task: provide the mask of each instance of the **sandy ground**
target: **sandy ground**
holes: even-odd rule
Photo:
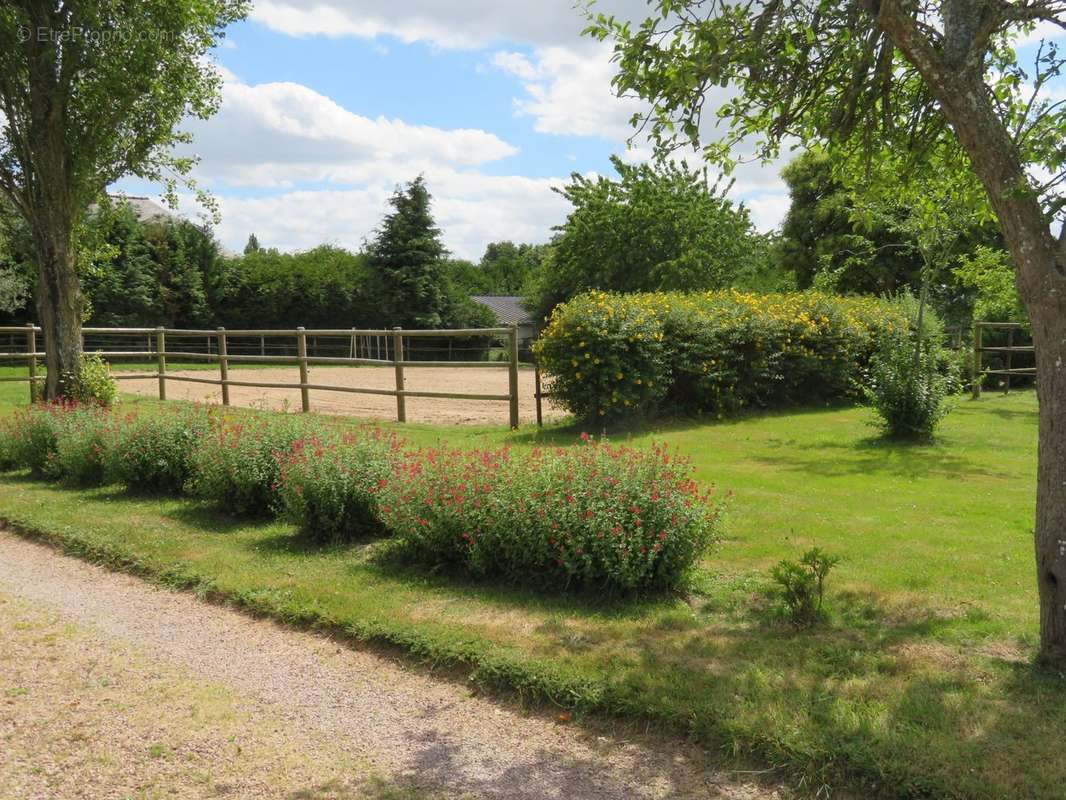
[[[507,369],[483,368],[426,368],[405,369],[406,390],[505,395],[509,392]],[[406,398],[407,421],[440,424],[478,424],[507,425],[510,416],[507,401],[480,401],[427,398]],[[392,397],[311,390],[311,404],[314,411],[373,419],[396,420],[396,399]],[[319,366],[309,368],[309,382],[313,384],[347,386],[374,389],[395,389],[394,368],[370,366],[357,368]],[[235,405],[279,409],[284,407],[300,409],[301,397],[298,389],[266,389],[231,386],[231,403]],[[171,380],[167,385],[167,398],[220,403],[220,387]],[[271,383],[299,383],[297,367],[276,368],[231,370],[230,379]],[[524,368],[519,371],[520,419],[523,423],[535,422],[535,383],[533,369]],[[158,387],[156,379],[122,381],[121,390],[157,397]],[[544,399],[544,421],[559,419],[567,415]],[[205,371],[176,371],[167,374],[197,378],[216,378],[215,374]]]
[[[600,800],[611,798],[777,798],[781,790],[747,781],[750,776],[716,769],[710,754],[677,741],[576,724],[562,724],[472,695],[469,689],[373,654],[343,647],[321,636],[290,630],[61,555],[53,550],[0,531],[0,798],[224,797],[229,798],[478,798]]]

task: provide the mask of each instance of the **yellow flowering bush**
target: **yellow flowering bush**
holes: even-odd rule
[[[803,403],[861,399],[870,357],[884,336],[907,335],[907,314],[895,301],[864,297],[841,297],[812,291],[774,294],[756,294],[728,290],[694,293],[648,293],[621,295],[595,291],[583,294],[556,308],[535,350],[550,381],[552,393],[572,412],[585,419],[609,419],[658,411],[730,413],[748,407],[769,407]]]

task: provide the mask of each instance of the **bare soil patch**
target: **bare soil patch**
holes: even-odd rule
[[[508,374],[505,368],[411,368],[405,370],[406,390],[503,395],[508,394]],[[509,417],[508,403],[504,401],[460,400],[409,397],[405,400],[407,421],[437,424],[476,424],[507,425]],[[311,390],[312,409],[319,412],[372,419],[395,420],[397,410],[395,397]],[[314,384],[373,389],[395,389],[395,373],[392,367],[353,367],[311,366],[308,380]],[[231,403],[240,406],[275,409],[300,408],[301,398],[299,389],[270,389],[230,386]],[[221,387],[187,382],[167,381],[167,398],[217,403],[221,401]],[[231,370],[230,379],[268,383],[299,383],[297,367]],[[535,382],[533,369],[525,368],[519,370],[520,418],[523,423],[535,422]],[[158,394],[156,379],[122,381],[123,391],[150,396]],[[549,421],[564,418],[567,412],[544,399],[544,420]],[[205,371],[174,371],[167,374],[180,377],[212,378],[217,376]]]

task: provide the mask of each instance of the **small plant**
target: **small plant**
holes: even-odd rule
[[[50,477],[51,464],[55,457],[57,444],[57,433],[59,425],[59,414],[64,410],[62,406],[39,403],[20,409],[5,421],[5,460],[10,467],[29,469],[35,477]]]
[[[85,406],[66,406],[56,412],[56,443],[54,455],[50,460],[47,471],[48,477],[79,486],[102,485],[106,480],[106,464],[107,452],[115,432],[111,415],[104,409],[95,405]]]
[[[952,391],[951,375],[946,375],[941,345],[927,338],[920,342],[913,336],[886,337],[871,362],[869,385],[866,392],[868,400],[880,416],[886,434],[892,438],[926,440],[931,439],[939,423],[950,410],[949,395]]]
[[[179,494],[190,475],[192,454],[200,437],[207,431],[208,421],[207,416],[198,410],[190,411],[178,409],[146,417],[127,416],[120,422],[113,446],[107,449],[107,476],[133,490]]]
[[[279,473],[276,489],[284,516],[298,525],[303,533],[315,540],[324,543],[347,540],[369,533],[380,532],[382,528],[377,497],[387,482],[402,445],[399,439],[378,429],[366,428],[346,435],[338,442],[329,442],[315,437],[297,440],[287,452],[277,454]]]
[[[112,406],[117,396],[117,383],[111,374],[109,366],[103,359],[101,355],[97,354],[82,354],[80,372],[72,381],[68,391],[69,398],[81,405],[98,405],[106,408]]]
[[[189,493],[213,502],[223,508],[238,514],[264,514],[277,511],[279,503],[277,488],[281,470],[278,455],[290,452],[294,443],[308,434],[309,425],[293,415],[272,414],[261,416],[229,418],[215,416],[210,430],[199,440],[191,458],[191,476],[185,490]]]
[[[824,596],[825,581],[829,573],[840,561],[839,557],[830,555],[816,547],[807,551],[798,562],[787,560],[783,560],[771,569],[771,577],[778,585],[781,598],[786,614],[796,626],[807,627],[821,619]]]

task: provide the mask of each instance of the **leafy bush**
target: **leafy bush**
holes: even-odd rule
[[[186,490],[191,494],[213,502],[221,507],[239,514],[261,514],[275,511],[278,502],[277,489],[280,473],[278,454],[289,452],[295,442],[305,436],[309,427],[303,420],[293,415],[272,415],[262,416],[216,417],[208,433],[200,438],[191,456],[191,475]]]
[[[79,405],[98,405],[104,407],[112,406],[117,395],[117,383],[111,374],[108,366],[100,354],[82,354],[80,371],[73,381],[68,392],[69,398]]]
[[[378,495],[388,478],[402,446],[397,438],[378,429],[365,428],[346,435],[338,442],[328,442],[316,437],[296,441],[288,452],[277,455],[280,468],[277,490],[284,515],[299,526],[305,534],[317,541],[326,542],[345,540],[382,529],[378,508]]]
[[[107,478],[107,452],[113,441],[116,430],[112,415],[98,405],[84,406],[64,406],[55,413],[56,426],[55,430],[56,440],[55,452],[48,465],[46,472],[48,476],[71,484],[84,486],[104,484]]]
[[[728,413],[749,407],[775,407],[789,404],[861,399],[867,366],[879,340],[906,332],[907,318],[897,303],[869,298],[842,298],[815,292],[757,295],[730,290],[718,292],[617,295],[591,291],[557,307],[536,347],[538,356],[551,381],[551,391],[569,410],[583,419],[609,419],[657,410]]]
[[[18,410],[5,420],[5,460],[8,467],[28,469],[37,477],[52,477],[51,464],[55,457],[59,424],[59,415],[63,410],[62,406],[42,403],[38,403]]]
[[[869,401],[880,416],[887,435],[897,438],[912,439],[928,439],[932,437],[938,424],[949,411],[948,396],[952,389],[952,379],[941,372],[942,361],[940,349],[936,342],[926,339],[919,345],[916,336],[886,339],[872,360],[867,394]]]
[[[208,418],[202,411],[173,408],[161,413],[143,417],[128,416],[121,420],[114,438],[114,446],[107,450],[107,472],[109,477],[133,490],[179,494],[190,476],[192,455],[199,439],[208,429]]]
[[[586,438],[586,446],[563,449],[541,449],[515,456],[508,450],[490,451],[426,450],[409,454],[396,468],[380,499],[383,520],[399,539],[399,553],[410,560],[432,566],[454,565],[475,576],[494,576],[519,582],[548,585],[582,584],[599,588],[629,590],[677,585],[715,536],[719,510],[693,484],[690,464],[658,447],[646,452],[594,443]]]
[[[783,560],[771,569],[771,576],[778,585],[781,598],[786,612],[793,623],[802,626],[809,626],[821,618],[824,595],[824,584],[829,573],[840,561],[839,557],[829,555],[817,548],[812,548],[805,553],[798,563],[790,560]]]

